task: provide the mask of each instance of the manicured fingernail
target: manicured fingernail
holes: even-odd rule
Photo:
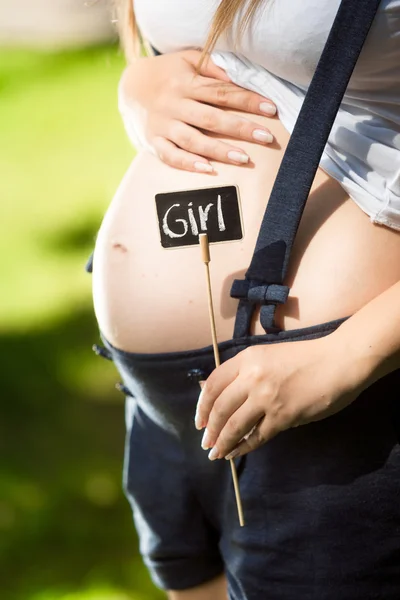
[[[271,133],[261,130],[257,129],[253,131],[252,136],[255,140],[265,143],[272,143],[273,141],[273,137]]]
[[[217,447],[215,447],[214,446],[208,455],[209,460],[213,461],[219,458],[219,453]]]
[[[202,400],[203,397],[205,393],[206,381],[202,382],[202,385],[200,385],[201,390],[199,395],[197,404],[199,404]]]
[[[207,427],[204,432],[201,444],[201,447],[205,450],[209,449],[212,447],[211,438],[208,432]]]
[[[227,460],[230,460],[236,457],[240,454],[240,450],[238,449],[236,449],[232,451],[232,452],[225,456],[226,461]]]
[[[204,428],[205,424],[204,425],[203,421],[200,416],[199,413],[196,412],[195,419],[195,425],[196,429],[200,430]]]
[[[270,116],[274,116],[276,114],[277,110],[275,105],[266,102],[262,102],[259,106],[261,112],[263,112],[268,115]]]
[[[195,162],[194,163],[194,167],[197,171],[202,172],[213,172],[214,170],[213,166],[210,164],[197,161]]]
[[[229,159],[233,161],[242,163],[244,164],[249,162],[249,156],[244,153],[243,153],[236,151],[229,151],[227,155]]]

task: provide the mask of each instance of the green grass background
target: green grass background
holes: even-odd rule
[[[91,344],[97,341],[97,330],[91,303],[91,281],[83,268],[105,209],[133,155],[119,119],[116,104],[117,83],[123,67],[123,58],[114,46],[77,51],[49,53],[0,49],[0,468],[0,596],[1,600],[151,600],[165,597],[153,587],[139,557],[129,505],[122,495],[121,478],[124,431],[123,399],[113,387],[118,378],[113,365],[92,355]]]

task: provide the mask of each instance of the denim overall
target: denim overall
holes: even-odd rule
[[[104,339],[104,348],[96,347],[98,354],[113,360],[123,379],[122,391],[127,395],[127,433],[124,478],[125,491],[132,506],[142,555],[155,583],[162,588],[178,590],[192,587],[226,572],[230,600],[400,600],[400,449],[398,441],[400,369],[367,388],[350,406],[328,419],[285,431],[255,451],[236,460],[246,523],[244,528],[239,527],[229,465],[225,460],[210,462],[200,446],[202,433],[194,428],[194,415],[199,392],[198,380],[206,378],[215,367],[212,347],[189,351],[154,354],[142,354],[120,351]],[[379,3],[375,0],[343,0],[286,152],[261,227],[252,262],[243,281],[235,281],[230,295],[240,300],[233,339],[219,344],[221,362],[229,359],[250,345],[284,343],[319,338],[335,331],[346,318],[292,331],[280,331],[274,324],[275,305],[286,302],[289,290],[283,283],[298,225],[324,146],[355,63]],[[266,335],[250,336],[249,327],[255,304],[261,304],[261,319]]]

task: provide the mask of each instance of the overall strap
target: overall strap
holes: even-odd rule
[[[234,280],[231,291],[231,296],[240,300],[235,323],[234,338],[248,336],[255,304],[261,304],[260,321],[266,332],[276,331],[274,320],[276,304],[286,302],[290,290],[283,283],[288,267],[290,254],[304,208],[325,146],[348,83],[381,0],[342,0],[327,41],[311,82],[277,175],[263,219],[252,259],[244,280]]]

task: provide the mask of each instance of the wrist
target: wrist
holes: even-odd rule
[[[343,327],[347,324],[346,322],[329,336],[332,348],[332,354],[340,372],[343,378],[343,384],[347,390],[352,390],[360,393],[380,378],[387,374],[394,368],[391,363],[390,359],[379,351],[379,345],[372,342],[367,335],[358,335],[349,327]]]

